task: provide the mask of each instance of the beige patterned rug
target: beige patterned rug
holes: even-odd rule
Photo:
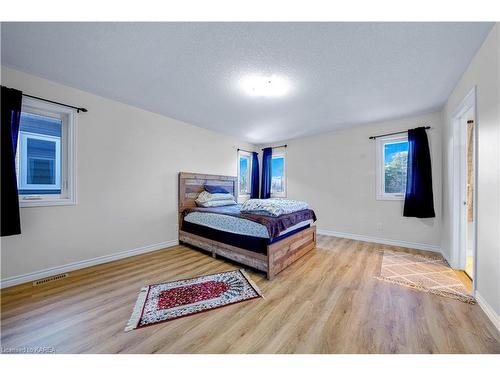
[[[458,277],[453,269],[450,268],[445,260],[441,258],[410,254],[402,252],[383,251],[383,256],[380,274],[377,279],[389,282],[442,296],[453,298],[468,303],[475,304],[476,301]]]

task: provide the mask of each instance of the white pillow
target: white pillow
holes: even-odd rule
[[[213,201],[228,200],[230,199],[234,201],[235,200],[234,196],[228,193],[213,193],[213,194],[206,191],[202,191],[198,196],[196,200],[196,204],[200,205],[207,202]]]
[[[231,205],[235,205],[238,203],[233,199],[226,199],[222,200],[214,200],[206,202],[200,203],[196,202],[198,206],[205,207],[203,208],[214,207],[227,206]]]

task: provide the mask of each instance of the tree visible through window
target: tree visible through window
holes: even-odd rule
[[[407,135],[402,136],[395,136],[377,139],[377,199],[403,199],[405,194],[407,173],[408,145]]]
[[[250,177],[251,163],[250,154],[245,153],[241,153],[239,156],[238,174],[239,190],[239,195],[250,195],[250,183],[251,185]]]
[[[283,194],[285,190],[284,171],[284,157],[282,156],[272,157],[271,172],[272,170],[271,193],[274,194]]]
[[[407,165],[408,146],[408,142],[400,142],[398,143],[390,143],[384,145],[384,165],[385,193],[397,193],[404,194],[406,187]]]

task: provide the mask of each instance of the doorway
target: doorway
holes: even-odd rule
[[[477,188],[477,132],[475,87],[464,99],[457,109],[453,118],[454,131],[453,135],[454,151],[454,192],[453,201],[454,211],[453,266],[463,271],[473,281],[473,287],[475,291],[476,267],[476,248],[477,212],[476,206]]]
[[[472,280],[474,279],[474,232],[475,228],[474,205],[475,176],[474,172],[475,162],[474,144],[475,134],[473,108],[464,117],[461,125],[466,133],[462,135],[465,137],[465,164],[462,168],[465,181],[461,181],[465,186],[463,199],[462,203],[465,211],[461,215],[465,216],[465,265],[464,270],[468,277]]]

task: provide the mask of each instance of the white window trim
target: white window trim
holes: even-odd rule
[[[252,176],[251,170],[252,168],[252,154],[248,152],[240,150],[237,154],[237,165],[238,187],[238,196],[239,198],[244,200],[249,198],[251,194],[251,188],[252,180],[251,182]],[[244,193],[240,193],[240,160],[241,156],[248,159],[248,192]]]
[[[403,193],[385,193],[384,162],[384,149],[385,149],[384,145],[388,143],[397,143],[409,140],[407,135],[396,135],[394,136],[380,137],[376,139],[376,200],[404,200],[405,194]]]
[[[272,158],[283,157],[283,180],[284,188],[282,193],[273,193],[271,189],[271,197],[282,198],[286,198],[287,196],[287,161],[286,152],[284,148],[278,148],[272,150]]]
[[[74,205],[77,203],[76,194],[76,137],[77,121],[74,109],[31,98],[23,97],[22,107],[22,111],[42,115],[54,117],[58,117],[62,119],[61,150],[61,194],[53,195],[19,195],[19,203],[20,207],[38,207],[43,206]]]

